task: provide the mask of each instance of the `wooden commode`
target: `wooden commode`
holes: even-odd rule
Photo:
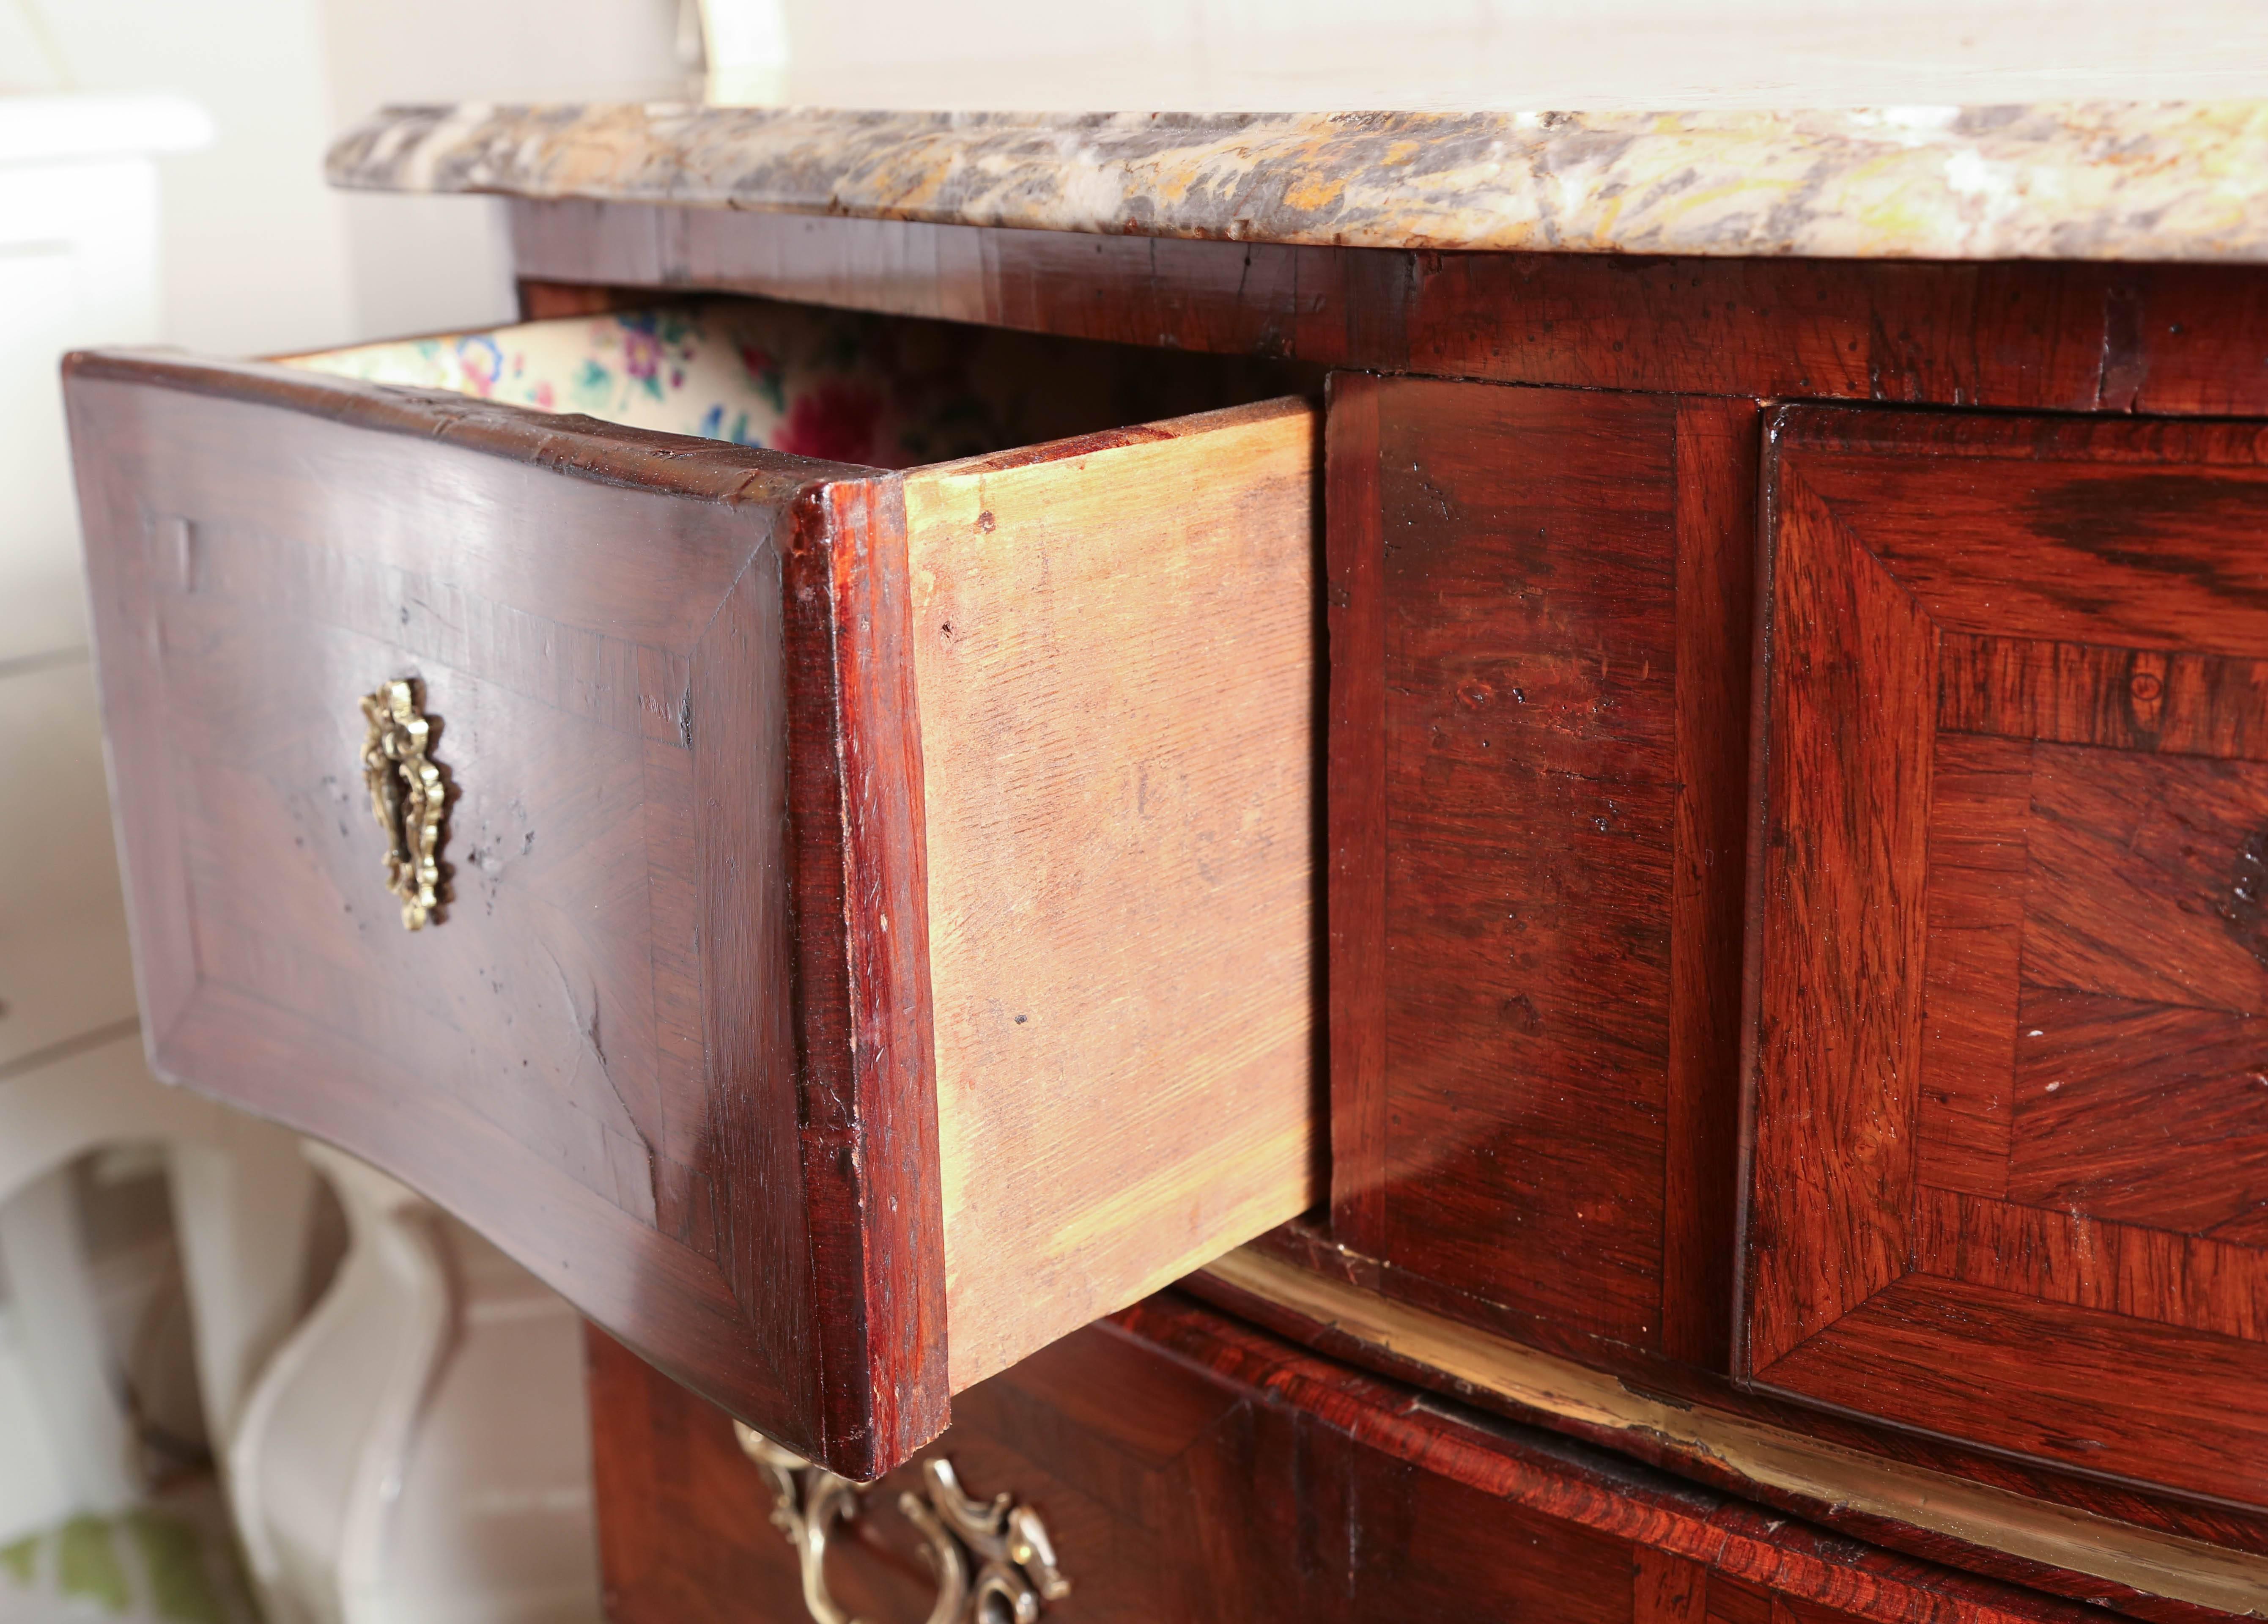
[[[339,183],[510,196],[522,324],[264,363],[94,351],[66,369],[146,1030],[163,1074],[367,1157],[478,1228],[588,1317],[608,1603],[620,1624],[732,1619],[1290,1620],[1570,1617],[1622,1624],[2205,1618],[2268,1612],[2268,113],[2104,104],[1965,114],[973,116],[621,106],[400,109],[339,143]]]

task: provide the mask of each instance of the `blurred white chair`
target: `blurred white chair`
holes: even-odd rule
[[[208,1422],[221,1436],[250,1372],[296,1308],[307,1179],[286,1136],[155,1085],[142,1062],[109,826],[56,362],[74,344],[145,341],[158,336],[158,175],[154,155],[202,144],[212,127],[202,111],[178,98],[0,97],[0,1263],[11,1303],[0,1347],[0,1535],[72,1511],[113,1506],[137,1487],[116,1377],[101,1337],[62,1163],[85,1150],[122,1140],[162,1140],[169,1147],[177,1236],[188,1277]]]
[[[311,1144],[306,1150],[338,1194],[348,1222],[349,1251],[327,1296],[262,1375],[232,1439],[229,1480],[237,1523],[271,1624],[598,1624],[601,1618],[580,1322],[573,1309],[480,1237],[395,1181],[333,1149]]]
[[[0,1065],[0,1273],[6,1276],[9,1338],[0,1351],[0,1433],[12,1447],[0,1451],[0,1539],[79,1510],[116,1510],[142,1490],[116,1361],[105,1342],[65,1169],[80,1154],[110,1145],[157,1141],[167,1155],[175,1234],[189,1300],[200,1393],[211,1436],[225,1439],[241,1410],[253,1375],[293,1325],[300,1302],[312,1183],[293,1136],[201,1098],[153,1082],[132,1030],[26,1068]]]
[[[317,1153],[349,1215],[351,1248],[324,1303],[247,1393],[299,1304],[313,1170],[291,1136],[151,1081],[141,1057],[107,809],[55,360],[66,348],[158,337],[158,180],[151,155],[208,140],[210,121],[178,98],[0,97],[0,1540],[74,1511],[113,1510],[138,1492],[131,1430],[100,1325],[64,1164],[85,1151],[125,1140],[165,1146],[209,1433],[229,1463],[229,1490],[272,1623],[593,1624],[600,1616],[578,1322],[565,1305],[483,1243],[399,1186],[341,1156]]]

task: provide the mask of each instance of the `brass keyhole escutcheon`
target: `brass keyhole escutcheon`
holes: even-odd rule
[[[401,900],[402,924],[414,932],[438,919],[440,875],[438,858],[446,794],[442,771],[428,756],[432,725],[423,712],[416,683],[407,678],[390,681],[359,701],[368,728],[361,760],[375,816],[388,842],[384,865],[388,890]]]

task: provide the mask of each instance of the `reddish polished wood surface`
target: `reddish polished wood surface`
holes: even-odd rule
[[[1348,1251],[1303,1223],[1272,1234],[1252,1259],[1233,1259],[1183,1280],[1179,1288],[1325,1355],[1524,1425],[1546,1428],[1881,1547],[2162,1624],[2197,1624],[2252,1610],[2268,1589],[2255,1559],[2216,1547],[2258,1551],[2264,1538],[2259,1517],[2088,1479],[1747,1391],[1701,1369],[1590,1340],[1560,1352],[1532,1352],[1489,1325],[1473,1301]],[[1323,1283],[1285,1295],[1251,1288],[1252,1278],[1289,1264],[1323,1277]],[[1350,1290],[1372,1301],[1352,1310],[1316,1302]],[[1442,1362],[1446,1341],[1460,1346]]]
[[[1329,424],[1334,1236],[1353,1251],[1487,1305],[1506,1318],[1723,1369],[1727,1333],[1747,700],[1749,526],[1757,419],[1753,403],[1337,375]]]
[[[2200,1506],[1742,1391],[1730,1386],[1732,1219],[1737,1204],[1739,985],[1749,790],[1748,722],[1757,422],[1749,405],[1340,375],[1334,379],[1328,467],[1333,1206],[1324,1230],[1293,1226],[1269,1243],[1279,1256],[1438,1314],[1617,1372],[1628,1382],[1848,1447],[2175,1534],[2268,1551],[2268,1522],[2230,1508]],[[1875,1525],[1829,1502],[1783,1496],[1776,1503],[1896,1545],[2148,1612],[2159,1606],[2082,1575],[2037,1571],[1898,1525]],[[1628,809],[1653,796],[1653,819],[1616,845],[1567,802],[1578,792]],[[1555,897],[1538,940],[1560,951],[1513,959],[1514,903],[1537,890]],[[1663,1444],[1650,1457],[1746,1495],[1775,1495],[1707,1458]],[[1284,1321],[1286,1330],[1423,1383],[1429,1375],[1321,1326]],[[1508,1025],[1503,1010],[1564,970],[1535,1021]],[[1560,702],[1557,727],[1535,725],[1546,698]],[[1582,961],[1611,932],[1616,953]],[[1564,1417],[1521,1415],[1581,1433]]]
[[[1803,613],[1846,616],[1876,681],[1814,692],[1881,704],[1879,738],[1814,721],[1803,810],[1832,837],[1796,853],[1875,889],[1793,891],[1867,967],[1857,1008],[1780,990],[1827,1056],[1758,1127],[1746,1330],[1771,1362],[1756,1393],[1731,1392],[1737,959],[1758,395],[2187,415],[2268,410],[2268,284],[2242,269],[1613,260],[1275,248],[576,204],[519,204],[517,223],[532,313],[600,306],[608,284],[728,288],[1114,340],[1500,381],[1342,379],[1331,421],[1330,834],[1334,1179],[1329,1230],[1282,1236],[1283,1251],[1447,1315],[1572,1354],[1668,1396],[1763,1414],[1836,1442],[2180,1532],[2268,1549],[2261,1518],[2135,1485],[2259,1502],[2261,1298],[2250,1069],[2268,839],[2257,807],[2257,675],[2249,626],[2250,429],[1882,417],[1887,441],[1832,410],[1802,448],[1812,498],[1849,509],[1813,539],[1884,557],[1891,589],[1819,575]],[[743,1132],[653,1165],[653,1216],[623,1216],[567,1128],[511,1136],[556,1103],[480,1096],[459,1053],[442,1107],[407,1109],[432,1067],[387,1059],[404,1002],[317,964],[291,970],[354,1015],[389,1096],[324,1104],[399,1169],[429,1160],[495,1234],[622,1326],[715,1395],[714,1369],[821,1396],[849,1471],[861,1427],[909,1447],[929,1403],[920,1378],[880,1392],[893,1361],[921,1365],[937,1316],[898,1304],[878,1324],[785,1316],[788,1375],[731,1291],[806,1245],[854,1298],[886,1296],[924,1230],[853,1198],[907,1167],[866,1125],[904,1097],[855,1044],[903,1045],[913,1008],[867,993],[893,963],[863,926],[906,873],[828,870],[914,802],[830,823],[829,784],[813,778],[780,860],[814,890],[821,1010],[793,1012],[827,1050],[788,1092],[734,1097],[751,1122],[785,1103],[818,1109],[796,1151]],[[336,1067],[331,1037],[210,978],[281,975],[201,935],[213,798],[157,794],[129,807],[136,919],[152,1004],[200,997],[234,1033],[202,1057],[275,1080]],[[843,717],[888,720],[885,623],[874,667],[784,663],[784,772],[829,755],[840,785],[893,754],[830,733]],[[490,448],[547,481],[559,459],[624,491],[670,477],[613,431],[527,440],[499,429]],[[617,1022],[588,1023],[562,966],[559,1084],[577,1111],[602,1114]],[[271,484],[165,532],[180,560],[221,557],[270,524]],[[1807,1608],[1721,1567],[1696,1603],[1675,1569],[1646,1594],[1679,1618]],[[647,1532],[652,1617],[699,1618],[709,1581],[663,1577],[669,1533]],[[203,783],[237,720],[180,726],[195,747],[149,781]],[[1152,1473],[1145,1530],[1232,1492]],[[562,787],[549,806],[625,845],[622,794],[584,807]],[[759,1011],[719,1008],[681,1057],[750,1039]],[[1126,1473],[1116,1446],[1062,1470],[1065,1500]],[[1307,1481],[1283,1453],[1236,1457],[1239,1486]],[[873,536],[891,515],[834,501],[812,522]],[[1252,1588],[1204,1561],[1188,1565],[1265,1616],[1283,1581]],[[2048,1574],[2038,1582],[2157,1617],[2182,1612]],[[1126,1376],[1114,1426],[1174,1402]],[[828,1212],[777,1218],[765,1192],[799,1185]],[[741,1462],[691,1443],[710,1491]],[[506,537],[537,559],[541,496]],[[415,503],[347,484],[388,526]],[[1679,1473],[1725,1483],[1711,1460],[1660,1451]],[[805,557],[814,589],[838,591],[831,551]],[[757,836],[712,808],[711,845]],[[1911,1551],[1940,1544],[1889,1526],[1864,1532]],[[1130,1583],[1169,1584],[1154,1543]],[[1297,1333],[1378,1368],[1393,1355]],[[223,668],[188,636],[165,659]],[[1896,1077],[1836,1057],[1897,1053]],[[173,749],[162,712],[136,753]],[[1822,635],[1815,666],[1852,656]]]
[[[1758,1386],[2066,1467],[2268,1506],[2268,1132],[2261,869],[2268,841],[2268,718],[2258,696],[2267,651],[2268,432],[2252,425],[1955,417],[1788,407],[1775,417],[1771,455],[1766,671],[1742,1369]]]
[[[853,1475],[880,1471],[945,1425],[946,1376],[934,1099],[928,1089],[918,755],[906,676],[902,542],[862,470],[262,366],[97,355],[75,358],[68,381],[149,1046],[160,1073],[349,1148],[423,1188],[648,1355],[745,1417]],[[378,879],[381,844],[360,779],[360,694],[403,675],[419,678],[449,786],[449,904],[438,926],[405,934]]]
[[[1170,1295],[1083,1331],[959,1398],[954,1425],[936,1445],[974,1494],[1013,1493],[1042,1513],[1073,1589],[1047,1619],[1182,1624],[1553,1618],[1648,1624],[1778,1620],[2041,1620],[2088,1617],[2076,1605],[1863,1546],[1548,1435],[1505,1425],[1333,1363]],[[769,1523],[770,1487],[737,1449],[725,1417],[598,1336],[590,1347],[602,1552],[610,1615],[619,1624],[803,1619],[790,1547]],[[930,1592],[892,1493],[876,1493],[829,1562],[836,1597],[876,1624],[923,1618]],[[910,1466],[885,1488],[912,1485]]]
[[[637,205],[516,200],[512,206],[519,274],[540,282],[715,289],[1171,348],[1278,357],[1346,367],[1586,388],[2061,410],[2198,414],[2268,413],[2268,282],[2253,267],[1678,258],[1636,255],[1410,252],[1122,237]]]

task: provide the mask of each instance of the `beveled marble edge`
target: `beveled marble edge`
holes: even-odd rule
[[[1370,247],[1837,257],[2250,262],[2268,260],[2268,101],[1897,108],[1813,113],[1525,113],[1202,115],[939,114],[615,103],[392,107],[342,137],[329,151],[328,177],[342,188],[416,192],[478,192],[1100,233]]]

